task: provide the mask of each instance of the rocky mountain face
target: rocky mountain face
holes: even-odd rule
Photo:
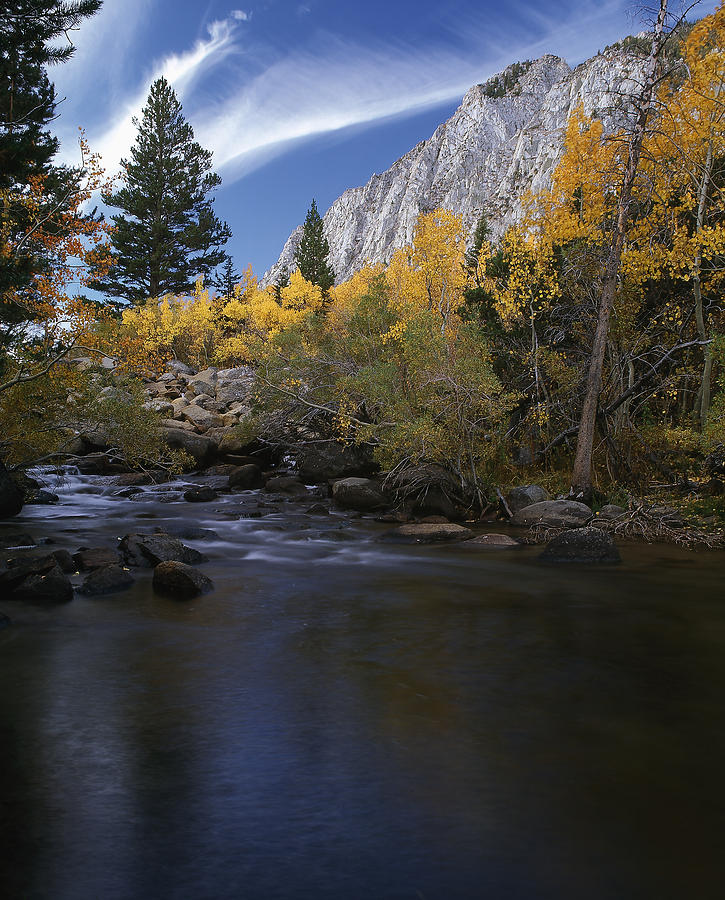
[[[348,190],[335,201],[322,219],[331,250],[330,260],[339,284],[368,262],[388,262],[394,250],[411,242],[419,213],[442,207],[461,215],[470,234],[483,211],[496,238],[521,215],[521,199],[526,191],[546,188],[562,152],[564,131],[569,115],[581,101],[586,113],[602,119],[607,132],[624,123],[638,86],[641,61],[622,50],[612,50],[593,58],[573,69],[562,59],[548,54],[527,66],[513,65],[498,77],[470,89],[451,118],[383,173],[374,175],[364,186]],[[283,267],[294,269],[294,252],[301,235],[300,227],[288,239],[277,263],[264,275],[263,284],[274,282]]]

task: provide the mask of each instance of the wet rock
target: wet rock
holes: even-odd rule
[[[447,517],[439,515],[429,515],[418,519],[419,523],[424,524],[448,524],[449,520]]]
[[[549,500],[550,496],[546,490],[538,485],[526,485],[513,488],[506,496],[506,501],[512,515],[516,514],[519,510],[536,503]]]
[[[107,455],[103,453],[91,453],[77,460],[76,465],[81,474],[90,475],[102,475],[109,474],[111,470],[110,460]]]
[[[204,593],[208,593],[214,589],[213,582],[205,575],[192,567],[181,562],[173,561],[165,561],[156,566],[153,577],[153,587],[156,592],[177,599],[189,599]]]
[[[12,624],[10,618],[3,614],[0,614],[0,630],[8,627]]]
[[[234,468],[229,475],[229,487],[241,490],[249,490],[263,487],[265,483],[264,477],[260,467],[255,464],[248,464]]]
[[[160,528],[156,529],[156,533],[165,533],[177,538],[184,540],[218,540],[219,536],[215,531],[191,525],[181,526],[170,526],[164,529]]]
[[[543,525],[555,527],[573,528],[585,525],[592,519],[593,514],[590,508],[584,504],[574,500],[549,500],[532,504],[521,509],[512,517],[511,521],[513,525],[526,526]]]
[[[152,481],[149,475],[145,473],[135,472],[131,472],[116,476],[115,475],[112,482],[120,486],[132,486],[147,485]]]
[[[502,550],[519,549],[523,546],[521,542],[507,535],[494,533],[488,533],[473,538],[462,543],[461,546],[467,549],[476,550],[484,550],[488,549],[497,550]]]
[[[187,547],[179,540],[165,533],[155,533],[150,535],[132,534],[126,535],[120,542],[119,547],[123,560],[127,565],[141,567],[154,567],[164,561],[176,561],[191,564],[195,564],[206,561],[206,557],[197,550]]]
[[[32,576],[42,576],[48,574],[55,568],[59,568],[57,560],[51,555],[27,557],[19,560],[10,560],[6,569],[0,573],[0,595],[12,593],[28,578]]]
[[[121,591],[133,584],[134,580],[130,573],[118,565],[107,565],[96,569],[89,574],[78,589],[79,593],[87,595],[102,595]]]
[[[26,532],[12,532],[0,538],[0,548],[8,549],[12,548],[29,547],[37,546],[37,541],[31,535]]]
[[[617,563],[621,561],[619,552],[611,536],[597,527],[584,527],[565,531],[551,540],[538,558],[543,561],[555,563]]]
[[[140,494],[144,493],[143,489],[139,487],[126,487],[114,492],[113,495],[115,497],[128,498],[132,498]]]
[[[50,505],[59,501],[59,495],[41,488],[25,500],[28,505]]]
[[[286,475],[279,475],[267,479],[265,488],[269,492],[276,492],[293,495],[306,496],[308,492],[306,488],[298,476]]]
[[[0,460],[0,518],[8,518],[17,515],[22,509],[24,500],[22,491],[15,482],[3,463]]]
[[[119,553],[114,549],[102,547],[100,548],[80,548],[72,557],[78,570],[82,572],[120,563],[119,562]]]
[[[314,503],[304,511],[309,515],[313,515],[320,516],[318,515],[328,516],[330,515],[330,511],[324,504],[320,503]]]
[[[332,494],[334,502],[340,507],[362,511],[367,511],[376,509],[386,505],[386,498],[377,482],[366,478],[351,477],[335,481],[332,486]]]
[[[626,508],[613,504],[607,504],[601,508],[597,517],[598,518],[606,521],[610,521],[615,519],[627,512]]]
[[[59,549],[54,551],[51,555],[56,561],[59,566],[64,573],[69,574],[76,572],[77,568],[76,562],[70,552],[64,549]]]
[[[34,604],[51,605],[69,602],[73,599],[73,587],[67,576],[56,563],[52,568],[42,574],[32,574],[23,580],[21,584],[16,587],[12,595],[12,599]]]
[[[161,428],[161,434],[162,438],[169,448],[185,450],[198,464],[202,465],[213,458],[216,450],[216,443],[203,436],[177,428],[171,429]]]
[[[472,537],[473,533],[469,528],[455,524],[417,524],[403,525],[384,534],[379,540],[391,543],[430,543],[462,541]]]
[[[208,485],[204,485],[187,489],[183,494],[183,498],[188,502],[209,502],[219,497],[216,491]]]

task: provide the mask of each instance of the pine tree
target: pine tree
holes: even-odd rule
[[[477,273],[480,252],[484,244],[488,239],[490,235],[490,230],[485,213],[482,213],[479,218],[473,234],[472,244],[465,256],[465,267],[473,273]]]
[[[25,298],[36,273],[48,270],[50,262],[43,246],[30,235],[32,218],[48,221],[45,214],[52,210],[56,221],[67,211],[68,201],[81,177],[81,170],[53,165],[52,161],[58,149],[58,140],[47,129],[56,115],[55,91],[46,71],[47,66],[67,61],[75,49],[68,39],[69,33],[76,29],[83,18],[93,15],[101,7],[101,0],[5,0],[0,7],[0,233],[2,244],[0,255],[0,297]],[[6,328],[29,318],[23,306],[12,302],[3,304],[0,319]],[[29,184],[43,182],[43,210],[31,210],[27,201]],[[61,46],[53,42],[60,37],[64,39]]]
[[[192,126],[183,118],[182,107],[169,83],[162,76],[153,83],[141,120],[133,119],[138,131],[130,161],[122,160],[124,186],[119,190],[103,198],[108,205],[121,209],[122,214],[111,217],[116,229],[112,242],[117,261],[109,275],[97,281],[93,286],[107,294],[139,303],[171,293],[183,293],[191,290],[198,276],[206,276],[226,258],[223,248],[231,233],[227,225],[216,217],[208,194],[221,183],[220,177],[211,171],[211,153],[195,142]]]
[[[322,290],[325,297],[335,281],[335,274],[328,261],[330,251],[329,244],[324,234],[323,223],[316,206],[314,198],[305,218],[301,240],[295,252],[294,258],[301,274],[308,281],[319,286]]]
[[[234,268],[233,262],[231,257],[227,256],[223,267],[220,272],[216,273],[211,279],[211,285],[217,290],[219,299],[229,302],[233,299],[235,288],[241,283],[241,276]]]

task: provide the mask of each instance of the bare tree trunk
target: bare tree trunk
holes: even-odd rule
[[[702,298],[701,272],[702,254],[698,246],[692,275],[695,304],[695,317],[699,338],[703,342],[704,360],[703,373],[698,398],[696,413],[699,419],[700,427],[704,428],[709,414],[711,387],[712,354],[710,346],[706,341],[708,337]],[[712,140],[709,141],[703,176],[699,188],[696,228],[696,234],[700,234],[704,226],[705,218],[705,213],[713,163]]]
[[[658,59],[663,42],[664,27],[667,11],[667,0],[660,0],[660,6],[649,55],[644,70],[645,80],[638,100],[639,110],[629,146],[628,157],[620,191],[616,224],[604,272],[596,327],[586,385],[586,392],[580,420],[576,454],[571,483],[571,493],[589,499],[592,487],[592,459],[598,402],[601,389],[604,358],[606,348],[610,313],[615,295],[620,268],[621,257],[627,230],[632,193],[655,89]]]

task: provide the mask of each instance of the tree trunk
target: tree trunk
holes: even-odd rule
[[[608,333],[609,318],[615,295],[620,268],[621,257],[628,225],[630,203],[655,88],[658,59],[663,41],[664,26],[667,10],[667,0],[660,0],[660,6],[649,55],[644,69],[645,81],[638,101],[639,109],[637,119],[629,145],[628,157],[620,191],[616,224],[604,272],[596,327],[586,385],[586,392],[580,420],[576,453],[571,484],[571,493],[588,499],[591,495],[592,485],[592,460],[598,404],[602,381],[603,365]]]
[[[695,304],[695,317],[699,337],[703,342],[704,362],[703,373],[700,388],[698,392],[698,403],[696,411],[702,429],[706,424],[710,406],[712,358],[710,345],[706,343],[708,337],[703,305],[702,295],[701,272],[702,254],[699,246],[696,255],[692,275]],[[699,235],[704,227],[705,213],[713,163],[712,140],[709,140],[703,175],[698,192],[698,203],[696,223],[696,234]]]

